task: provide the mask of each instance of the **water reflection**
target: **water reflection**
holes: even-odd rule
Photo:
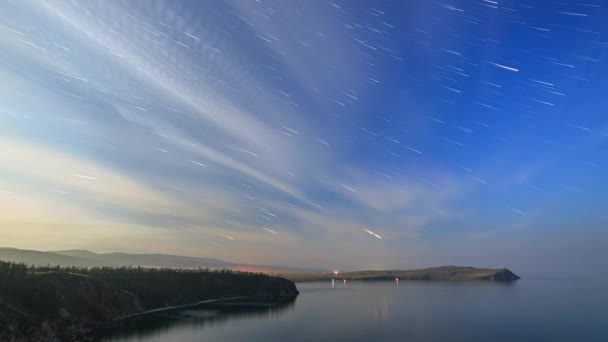
[[[606,282],[586,282],[579,279],[545,280],[524,279],[514,283],[482,282],[429,282],[400,280],[398,287],[394,279],[384,282],[359,282],[347,280],[345,287],[343,279],[336,277],[333,289],[329,279],[323,282],[297,284],[300,292],[296,305],[290,304],[277,307],[250,306],[244,303],[208,306],[163,315],[151,316],[142,321],[130,323],[106,336],[102,341],[125,342],[272,341],[306,342],[313,341],[351,341],[356,342],[379,341],[453,341],[457,342],[480,341],[510,342],[515,341],[605,341],[605,309],[608,305],[608,298],[605,294]]]
[[[236,319],[263,318],[270,318],[285,314],[294,308],[295,300],[290,302],[266,304],[262,303],[231,302],[207,304],[199,307],[155,314],[133,318],[122,322],[116,326],[95,332],[91,337],[103,341],[136,341],[164,335],[170,335],[171,331],[186,327],[190,329],[199,329],[208,328],[222,324],[229,320]]]
[[[380,303],[376,303],[373,308],[373,316],[375,321],[379,321],[388,319],[389,317],[389,306],[388,301],[386,297],[383,297]]]
[[[334,288],[346,288],[347,286],[347,280],[345,279],[335,281],[337,280],[335,279],[331,279],[331,287]]]

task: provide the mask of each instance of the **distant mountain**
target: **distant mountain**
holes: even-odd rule
[[[24,263],[34,265],[42,265],[76,266],[83,267],[106,266],[118,267],[125,266],[163,267],[182,268],[206,268],[217,269],[221,268],[259,272],[274,273],[321,272],[317,269],[310,269],[268,265],[257,265],[234,263],[212,258],[205,258],[160,254],[103,253],[97,253],[86,250],[35,251],[0,247],[0,260]]]
[[[36,251],[32,250],[25,250],[13,248],[0,248],[0,260],[9,261],[34,265],[53,265],[76,266],[83,267],[100,266],[104,264],[92,258],[64,255],[56,253]]]
[[[198,267],[221,268],[226,268],[235,267],[236,264],[212,258],[202,258],[160,254],[140,254],[118,253],[96,253],[85,250],[63,250],[59,251],[51,251],[51,253],[83,259],[95,260],[109,266],[139,266],[162,267],[173,267],[194,268]]]

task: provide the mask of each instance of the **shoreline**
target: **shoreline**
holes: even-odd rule
[[[160,313],[168,313],[190,308],[204,307],[207,304],[218,304],[234,302],[238,304],[243,300],[252,300],[256,305],[251,305],[251,302],[247,302],[249,306],[260,307],[277,307],[295,302],[298,295],[282,298],[278,301],[276,296],[260,295],[254,296],[242,296],[226,297],[203,300],[192,303],[158,308],[147,310],[140,312],[115,318],[110,321],[104,322],[93,328],[74,334],[68,334],[67,337],[71,339],[81,339],[84,341],[96,341],[108,333],[115,329],[119,329],[126,324],[128,325],[130,321],[136,321]]]
[[[107,323],[117,322],[141,316],[184,309],[195,307],[207,304],[227,302],[244,299],[252,299],[257,300],[261,303],[269,304],[278,304],[295,300],[297,296],[286,297],[279,301],[275,299],[267,300],[265,299],[276,298],[272,296],[258,295],[260,296],[245,296],[225,297],[203,300],[197,302],[179,305],[157,308],[144,311],[115,318],[111,321]]]
[[[148,310],[141,312],[127,315],[115,318],[111,321],[113,322],[130,319],[131,318],[162,312],[184,309],[206,304],[210,303],[214,303],[239,299],[253,298],[250,296],[239,296],[237,297],[218,298],[212,299],[202,300],[197,302],[186,304],[164,307],[157,308]]]

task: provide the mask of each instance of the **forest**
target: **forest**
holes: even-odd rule
[[[294,283],[286,279],[263,274],[228,270],[190,269],[127,267],[116,268],[108,267],[94,267],[90,268],[49,266],[44,267],[0,261],[0,340],[8,336],[19,336],[29,330],[35,330],[37,335],[52,336],[68,331],[84,332],[106,322],[148,310],[194,303],[202,300],[241,296],[265,302],[281,302],[293,300],[299,294]]]

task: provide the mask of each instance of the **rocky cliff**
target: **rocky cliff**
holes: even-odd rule
[[[292,300],[299,294],[293,282],[282,278],[253,274],[166,269],[162,270],[130,269],[116,269],[80,270],[83,274],[61,271],[48,271],[29,267],[26,272],[21,265],[4,263],[3,267],[6,272],[0,275],[0,341],[71,341],[100,326],[119,318],[168,306],[189,304],[208,299],[238,296],[242,296],[265,302],[286,302]],[[16,278],[16,270],[24,271]]]
[[[22,282],[20,292],[26,294],[3,298],[3,304],[0,308],[0,340],[44,340],[81,334],[95,327],[101,322],[108,321],[120,316],[134,313],[143,310],[143,306],[137,297],[108,283],[84,275],[56,272],[49,272],[26,279]]]

